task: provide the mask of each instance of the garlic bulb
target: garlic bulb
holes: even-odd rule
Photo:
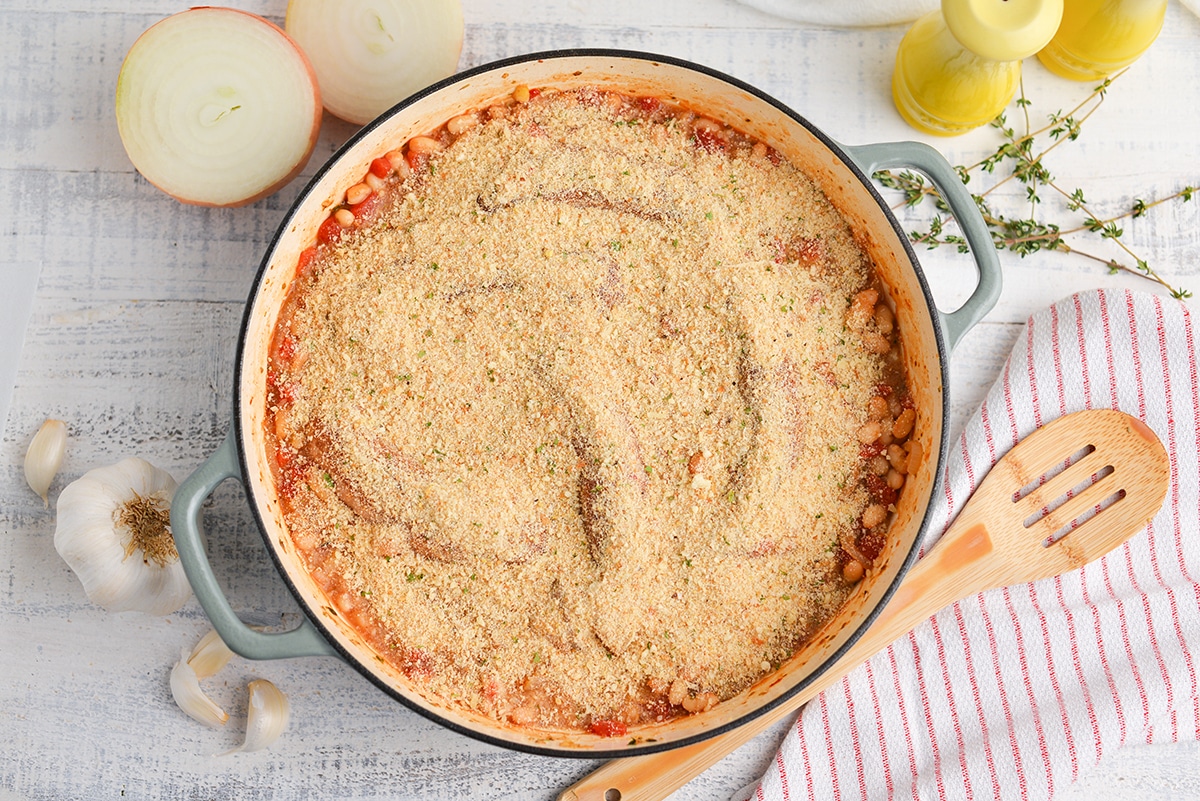
[[[57,551],[80,579],[89,599],[110,611],[135,610],[157,615],[167,615],[179,609],[192,594],[176,550],[169,524],[169,505],[177,483],[168,473],[138,458],[127,458],[112,466],[93,469],[63,489],[57,501],[58,518],[54,541]]]
[[[199,686],[197,673],[188,662],[189,658],[186,650],[182,650],[180,659],[174,666],[170,675],[170,686],[173,697],[180,709],[196,721],[213,728],[221,728],[228,720],[229,716],[206,695]]]
[[[43,500],[48,508],[48,494],[49,488],[64,459],[67,437],[67,427],[61,420],[47,419],[32,439],[25,456],[24,471],[27,483]]]
[[[290,707],[287,697],[267,679],[252,680],[248,685],[249,694],[247,728],[244,742],[241,746],[225,753],[258,751],[269,746],[282,734],[288,725]]]

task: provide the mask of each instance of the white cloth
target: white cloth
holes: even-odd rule
[[[741,0],[744,4],[773,15],[809,24],[829,26],[859,27],[880,26],[909,22],[928,12],[940,7],[940,0]]]
[[[1164,507],[1144,531],[1098,562],[1058,578],[979,594],[948,607],[805,706],[762,781],[736,794],[735,801],[792,799],[1049,799],[1097,763],[1103,755],[1125,744],[1200,740],[1200,397],[1194,324],[1184,303],[1153,295],[1124,291],[1094,291],[1072,296],[1032,316],[994,386],[946,457],[944,492],[937,499],[924,550],[928,551],[989,469],[1019,439],[1055,417],[1084,408],[1117,408],[1142,418],[1158,435],[1171,456],[1171,481]]]
[[[910,22],[940,6],[939,0],[740,0],[744,4],[773,15],[809,24],[836,27],[864,27],[889,25]],[[1200,15],[1200,0],[1180,0],[1181,4],[1194,14]]]

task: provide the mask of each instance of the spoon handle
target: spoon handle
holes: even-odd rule
[[[912,566],[895,595],[872,624],[836,664],[787,701],[755,719],[725,733],[689,746],[658,753],[617,759],[608,762],[559,794],[558,801],[659,801],[768,728],[795,712],[805,703],[841,680],[844,676],[943,607],[993,586],[989,570],[978,570],[980,560],[992,553],[992,542],[983,524],[973,515],[965,520],[962,514],[929,555]]]

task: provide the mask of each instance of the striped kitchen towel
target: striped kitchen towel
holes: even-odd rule
[[[735,796],[735,801],[792,799],[1049,799],[1122,744],[1200,740],[1200,698],[1197,669],[1200,646],[1200,402],[1194,324],[1184,303],[1147,294],[1109,289],[1078,294],[1032,316],[997,381],[948,454],[943,485],[924,550],[939,537],[990,468],[1019,439],[1053,418],[1084,408],[1116,408],[1138,416],[1156,431],[1171,456],[1171,481],[1164,507],[1145,530],[1098,562],[1058,578],[991,591],[946,608],[805,706],[763,778]]]

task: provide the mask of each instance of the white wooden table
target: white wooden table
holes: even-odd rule
[[[183,478],[217,446],[229,424],[234,347],[242,308],[263,248],[305,179],[248,208],[217,211],[181,206],[152,188],[131,169],[118,138],[111,104],[121,57],[144,27],[187,5],[157,0],[6,0],[0,14],[0,294],[28,270],[42,271],[0,453],[0,799],[180,798],[213,799],[550,799],[594,764],[501,751],[444,730],[395,703],[346,666],[329,658],[255,664],[239,659],[206,686],[234,717],[226,731],[208,731],[184,717],[169,697],[168,669],[209,627],[195,600],[169,618],[108,614],[93,606],[53,548],[54,515],[24,485],[20,464],[29,439],[48,415],[70,425],[69,453],[51,496],[86,469],[139,455]],[[467,29],[461,67],[536,50],[583,46],[631,48],[695,60],[762,87],[847,144],[918,137],[893,111],[887,86],[901,28],[858,30],[807,28],[725,0],[463,0]],[[1200,181],[1200,20],[1173,3],[1159,43],[1115,86],[1078,141],[1057,150],[1050,166],[1065,187],[1081,186],[1101,215]],[[1052,253],[1022,260],[1004,256],[1005,290],[998,306],[963,342],[953,358],[953,419],[957,430],[993,381],[1027,314],[1072,291],[1099,286],[1150,286],[1080,259]],[[239,489],[230,483],[220,489],[207,508],[211,557],[237,611],[253,624],[294,623],[299,612],[271,567]],[[1130,748],[1108,759],[1063,799],[1200,798],[1200,747],[1185,745]],[[1170,204],[1124,226],[1129,244],[1170,280],[1200,293],[1200,204]],[[239,742],[245,712],[244,685],[252,677],[268,677],[290,696],[291,728],[272,749],[254,754],[212,757]],[[678,798],[723,799],[761,772],[779,740],[776,728],[680,791]],[[938,251],[923,257],[936,297],[947,309],[966,296],[974,276],[964,257]],[[1026,68],[1026,89],[1038,115],[1074,105],[1090,87],[1055,79],[1034,62]],[[997,145],[996,133],[984,130],[953,140],[931,140],[955,163],[970,163]],[[306,177],[355,130],[328,118]],[[240,6],[281,21],[286,0],[245,0]]]

